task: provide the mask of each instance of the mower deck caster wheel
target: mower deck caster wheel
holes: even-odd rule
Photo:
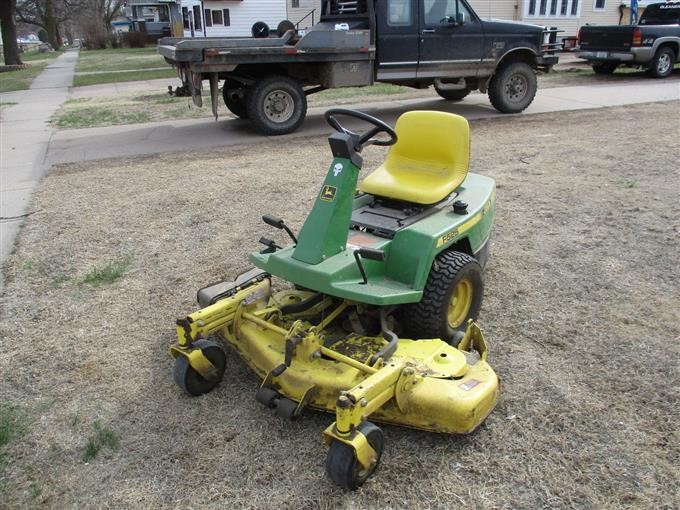
[[[277,401],[281,398],[279,394],[274,390],[270,388],[266,387],[260,387],[256,393],[256,401],[268,408],[272,409],[277,406]]]
[[[337,440],[332,440],[328,453],[326,463],[326,471],[330,479],[337,484],[347,489],[356,490],[376,471],[384,448],[384,432],[370,421],[366,421],[357,427],[358,431],[365,436],[368,442],[377,454],[377,458],[370,468],[366,469],[361,466],[357,460],[354,450],[351,446]]]
[[[223,349],[215,342],[201,339],[193,343],[193,346],[200,349],[205,357],[213,364],[217,371],[216,377],[210,380],[203,377],[194,369],[190,365],[187,358],[181,355],[176,358],[173,371],[173,377],[176,384],[187,393],[193,396],[198,396],[210,392],[222,380],[226,366],[226,356]]]
[[[298,417],[294,413],[296,412],[299,403],[287,398],[280,398],[276,403],[276,413],[281,417],[285,419],[294,420]]]

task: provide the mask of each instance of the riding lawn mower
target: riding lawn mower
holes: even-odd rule
[[[487,362],[487,345],[475,320],[481,305],[483,286],[482,269],[486,261],[495,208],[495,186],[492,179],[469,172],[469,125],[463,117],[443,112],[413,111],[402,114],[394,128],[375,118],[355,110],[333,109],[326,111],[326,121],[336,130],[328,138],[334,158],[312,208],[298,236],[280,217],[262,216],[266,225],[286,232],[292,243],[284,248],[268,237],[259,239],[265,248],[249,257],[255,267],[231,281],[212,284],[198,291],[199,310],[177,321],[177,344],[171,347],[176,384],[192,396],[207,393],[221,381],[227,364],[222,342],[230,344],[262,381],[255,399],[285,418],[296,419],[306,408],[335,413],[335,421],[322,433],[328,449],[326,472],[337,485],[356,490],[376,470],[384,447],[383,431],[372,421],[449,434],[468,434],[477,428],[496,405],[500,381]],[[363,148],[372,144],[390,147],[385,162],[357,185]],[[360,135],[341,125],[338,117],[353,117],[372,126]],[[273,291],[273,276],[290,283],[289,288]]]

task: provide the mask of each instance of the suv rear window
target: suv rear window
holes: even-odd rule
[[[640,25],[659,25],[680,24],[680,2],[675,3],[653,4],[648,6],[642,15],[639,22]]]

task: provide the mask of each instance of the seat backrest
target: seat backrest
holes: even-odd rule
[[[433,204],[445,198],[464,181],[468,171],[470,141],[468,121],[463,117],[449,113],[433,111],[411,111],[400,116],[395,126],[398,137],[397,143],[391,147],[383,164],[363,180],[360,186],[361,191],[379,196],[421,204]]]

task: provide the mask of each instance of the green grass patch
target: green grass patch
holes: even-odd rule
[[[107,448],[114,452],[119,449],[119,435],[114,431],[101,425],[97,420],[93,425],[94,430],[94,434],[88,438],[82,453],[81,458],[84,462],[88,462],[96,457],[103,448]]]
[[[144,48],[127,48],[96,50],[81,50],[76,67],[76,72],[103,72],[133,70],[142,70],[154,67],[164,67],[171,68],[157,51],[156,46]]]
[[[72,129],[96,126],[131,124],[147,122],[151,121],[151,114],[147,111],[129,111],[95,107],[85,107],[79,109],[67,112],[60,116],[56,122],[57,127],[63,129]]]
[[[44,68],[47,64],[47,62],[34,62],[29,67],[22,69],[0,73],[0,92],[7,92],[21,90],[25,90],[29,88],[32,81]]]
[[[28,425],[28,416],[17,406],[5,403],[0,403],[0,448],[8,444],[14,439],[21,437],[26,432]]]
[[[76,129],[124,124],[130,124],[168,120],[198,118],[207,118],[211,117],[210,98],[204,98],[205,104],[204,108],[198,108],[193,105],[190,98],[169,96],[166,92],[145,93],[123,94],[115,96],[102,96],[68,100],[55,115],[51,123],[56,127],[63,129]],[[227,113],[226,107],[222,104],[220,108],[220,116]]]
[[[56,58],[61,55],[65,51],[61,50],[51,52],[43,53],[37,51],[25,52],[20,54],[21,62],[27,63],[29,62],[46,60],[47,61],[52,60]],[[4,55],[0,51],[0,64],[5,64]]]
[[[176,78],[177,74],[175,70],[168,66],[167,69],[160,69],[147,71],[143,69],[123,72],[106,72],[97,74],[77,75],[74,78],[74,86],[76,87],[100,84],[133,81],[148,80],[166,78]]]
[[[96,287],[105,284],[111,284],[122,277],[130,266],[132,259],[128,256],[123,259],[112,262],[101,267],[94,267],[86,274],[82,282]]]
[[[16,102],[0,102],[0,111],[3,109],[17,104]]]

